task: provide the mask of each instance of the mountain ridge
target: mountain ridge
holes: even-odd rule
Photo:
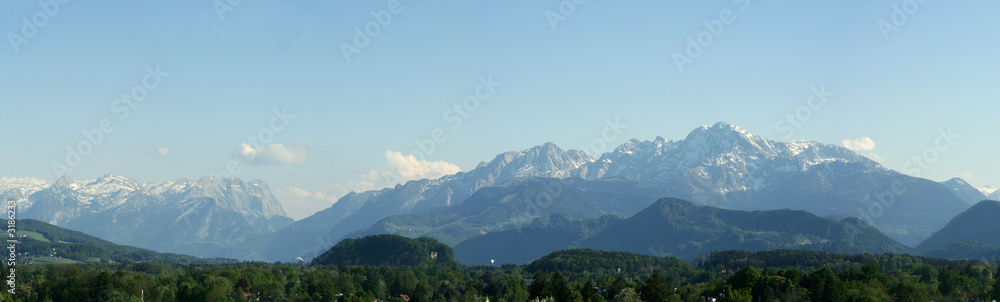
[[[461,172],[436,179],[412,180],[391,188],[345,195],[329,208],[295,223],[271,236],[257,240],[245,245],[245,249],[254,249],[255,245],[265,247],[254,252],[265,259],[284,260],[293,259],[300,256],[315,257],[333,245],[349,233],[367,228],[382,219],[391,215],[406,214],[437,208],[445,207],[460,203],[481,188],[501,183],[515,177],[563,177],[593,159],[581,151],[575,150],[564,151],[552,143],[546,143],[520,151],[508,151],[495,156],[493,160],[467,172]],[[306,244],[297,250],[287,248],[297,244]]]
[[[751,251],[781,249],[809,249],[845,253],[913,253],[909,248],[891,239],[861,220],[855,218],[833,221],[799,210],[739,211],[700,205],[676,198],[662,198],[633,216],[626,218],[604,217],[572,222],[554,215],[547,226],[539,220],[528,228],[497,232],[471,238],[453,247],[457,259],[464,263],[481,263],[486,259],[495,259],[501,263],[523,263],[537,258],[556,250],[571,248],[587,248],[599,250],[628,252],[658,256],[673,256],[688,259],[714,251],[739,249]]]
[[[196,181],[185,179],[174,181],[142,183],[123,175],[107,174],[96,179],[74,180],[64,176],[47,186],[36,186],[38,190],[31,192],[17,191],[21,195],[18,204],[19,217],[36,219],[59,226],[94,235],[108,241],[166,252],[180,252],[202,256],[224,257],[230,254],[231,246],[257,234],[273,232],[286,226],[292,222],[264,182],[257,180],[247,182],[237,179],[206,176]],[[0,185],[0,190],[10,191],[13,185]]]
[[[971,206],[983,200],[987,199],[986,195],[978,189],[972,186],[961,178],[955,177],[941,183],[950,189],[959,197]]]
[[[699,204],[742,210],[796,209],[805,210],[820,216],[842,215],[863,217],[897,240],[914,246],[969,206],[942,184],[908,176],[886,168],[877,162],[840,146],[816,142],[776,142],[751,133],[735,125],[720,122],[710,126],[697,127],[681,141],[671,141],[659,136],[650,141],[631,139],[595,159],[577,161],[579,167],[564,165],[549,174],[555,176],[568,174],[590,180],[603,179],[622,179],[661,188],[669,196],[693,201]],[[402,187],[418,184],[421,188],[409,188],[410,193],[403,192],[400,187],[379,191],[379,195],[396,194],[398,198],[420,202],[437,198],[425,193],[440,190],[441,183],[451,181],[449,189],[453,191],[473,192],[483,186],[469,187],[453,180],[468,175],[482,175],[484,169],[513,153],[507,152],[497,156],[490,164],[481,164],[474,170],[432,180],[410,181]],[[362,216],[348,215],[320,239],[318,244],[329,246],[350,233],[342,231],[350,225],[355,229],[364,229],[389,216],[411,214],[417,211],[397,208],[375,214],[369,213]],[[450,195],[452,204],[437,203],[420,210],[433,211],[462,202],[462,195]],[[527,150],[547,150],[554,153],[566,153],[550,142]],[[884,200],[885,193],[900,185],[906,188],[903,193],[890,195],[890,200]],[[919,210],[933,204],[939,211],[929,212]],[[538,171],[538,165],[531,165],[518,171]],[[496,177],[491,184],[501,183],[502,177]]]
[[[995,219],[1000,216],[1000,201],[988,200],[983,200],[962,213],[954,217],[951,221],[925,241],[918,245],[916,249],[923,252],[926,252],[955,243],[965,241],[970,241],[989,246],[1000,246],[1000,220]]]

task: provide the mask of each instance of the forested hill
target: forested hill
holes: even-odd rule
[[[344,239],[326,252],[313,260],[312,265],[358,265],[381,266],[415,266],[427,264],[457,264],[452,249],[446,245],[428,237],[413,239],[397,235],[372,235],[357,239]]]
[[[17,262],[24,263],[35,263],[39,264],[50,263],[62,264],[99,262],[110,263],[123,263],[152,262],[172,264],[206,264],[235,262],[230,259],[204,259],[192,256],[169,253],[161,253],[150,250],[117,244],[80,232],[66,229],[40,221],[31,219],[16,220],[16,235],[19,242],[16,246],[16,251],[21,257]]]
[[[947,225],[918,246],[917,249],[923,252],[927,252],[936,249],[955,243],[965,241],[973,241],[983,245],[1000,248],[1000,205],[1000,201],[987,200],[983,200],[964,212],[953,218]]]
[[[838,221],[826,219],[802,210],[740,211],[700,205],[676,198],[662,198],[633,216],[624,219],[602,218],[579,221],[569,221],[559,216],[552,216],[547,225],[539,221],[524,228],[494,232],[468,239],[454,247],[458,260],[465,264],[482,263],[494,258],[499,263],[526,263],[557,250],[576,248],[590,248],[600,250],[613,250],[661,256],[667,255],[690,259],[716,251],[731,249],[753,251],[784,249],[806,249],[837,253],[912,253],[911,249],[890,238],[862,220],[852,217]]]

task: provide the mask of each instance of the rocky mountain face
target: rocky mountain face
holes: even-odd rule
[[[280,204],[270,192],[266,184],[258,180],[247,182],[237,179],[225,179],[206,177],[196,181],[185,179],[170,182],[142,183],[124,176],[109,174],[97,179],[74,181],[65,176],[48,186],[36,186],[32,192],[16,191],[23,197],[19,203],[20,217],[34,219],[93,235],[113,242],[161,251],[181,253],[198,256],[223,256],[240,251],[231,251],[232,247],[250,237],[279,230],[292,222],[285,214]],[[13,186],[5,185],[0,188],[5,194],[15,195]]]

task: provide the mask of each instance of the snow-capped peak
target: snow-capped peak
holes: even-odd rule
[[[141,207],[156,204],[162,206],[175,207],[200,198],[210,198],[225,207],[248,215],[261,215],[267,218],[286,215],[280,204],[270,192],[268,186],[260,180],[245,182],[239,179],[207,176],[197,181],[182,179],[175,181],[141,183],[132,178],[116,174],[107,174],[99,178],[87,180],[72,180],[67,176],[63,176],[50,185],[16,186],[6,183],[14,183],[11,178],[3,178],[0,182],[0,196],[28,196],[39,191],[48,190],[42,198],[60,200],[64,202],[74,201],[64,206],[89,208],[97,212],[124,205],[132,207]],[[29,201],[22,203],[22,210],[28,210],[35,202]]]
[[[955,177],[945,182],[952,182],[958,185],[966,186],[970,185],[967,182],[962,179],[958,177]]]
[[[25,201],[28,196],[38,191],[43,189],[49,185],[46,181],[30,177],[19,178],[15,177],[0,177],[0,200],[5,200],[9,198],[22,201],[22,205],[31,205]]]
[[[547,177],[564,177],[569,176],[571,171],[577,169],[583,165],[594,161],[594,159],[583,152],[578,150],[563,150],[551,142],[549,142],[521,151],[512,151],[501,154],[487,164],[478,167],[469,173],[476,175],[483,173],[492,174],[494,179],[508,179],[516,177],[530,177],[534,176]]]
[[[837,146],[814,142],[803,142],[787,143],[772,141],[731,124],[719,122],[713,125],[696,128],[683,140],[671,141],[658,137],[652,141],[629,140],[611,152],[603,155],[597,162],[586,165],[576,174],[588,179],[605,178],[622,178],[649,184],[687,183],[705,185],[706,190],[712,190],[716,193],[762,188],[767,185],[766,180],[776,173],[796,173],[810,169],[815,166],[832,162],[859,163],[866,169],[884,169],[881,165],[855,153]]]

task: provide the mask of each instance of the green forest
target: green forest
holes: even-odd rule
[[[510,302],[535,301],[706,301],[708,297],[730,301],[960,301],[976,297],[985,301],[1000,298],[1000,283],[996,263],[979,261],[953,261],[905,255],[845,255],[812,251],[786,250],[759,252],[724,251],[712,253],[691,261],[674,258],[592,250],[565,250],[556,252],[525,265],[467,266],[448,260],[428,261],[415,265],[389,266],[253,262],[221,264],[97,263],[2,266],[5,271],[15,268],[14,294],[4,291],[3,301],[416,301],[479,301]]]

